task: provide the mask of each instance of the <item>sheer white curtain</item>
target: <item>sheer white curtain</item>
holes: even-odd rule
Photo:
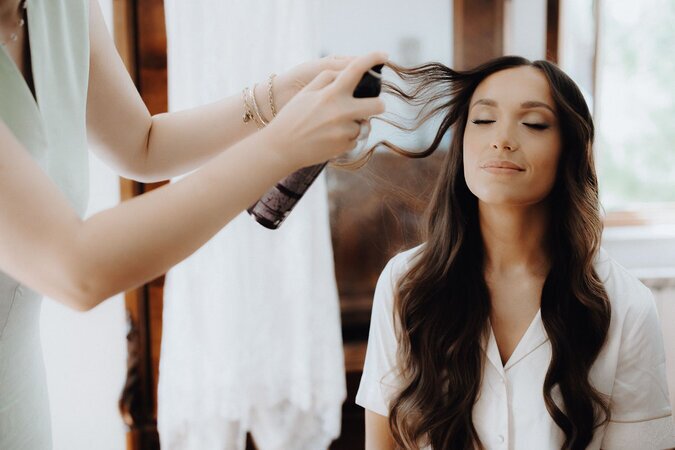
[[[246,431],[251,431],[260,449],[325,449],[339,433],[341,405],[345,397],[344,364],[329,226],[325,179],[319,178],[278,231],[266,230],[244,213],[186,261],[170,271],[166,279],[158,406],[160,438],[164,449],[243,449]],[[316,29],[317,3],[310,0],[205,0],[198,2],[167,0],[165,6],[167,24],[170,110],[178,110],[213,101],[228,95],[238,95],[242,88],[257,80],[264,82],[268,74],[318,56]]]

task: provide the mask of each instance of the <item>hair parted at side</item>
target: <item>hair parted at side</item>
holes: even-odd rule
[[[543,395],[548,412],[565,435],[564,450],[582,450],[591,442],[594,429],[609,420],[608,401],[589,383],[589,372],[605,341],[610,323],[611,310],[607,294],[593,266],[600,242],[602,226],[592,148],[594,129],[590,112],[576,84],[554,64],[546,61],[531,61],[517,56],[505,56],[490,61],[472,70],[456,71],[436,62],[410,68],[387,64],[408,86],[404,89],[391,82],[383,83],[383,91],[421,108],[413,131],[434,116],[443,116],[432,144],[422,152],[409,152],[389,142],[378,143],[406,157],[426,157],[437,149],[448,130],[452,129],[451,143],[438,177],[421,232],[423,245],[396,287],[394,313],[398,342],[398,367],[403,385],[391,405],[389,421],[396,444],[403,449],[418,449],[428,445],[437,450],[483,448],[472,421],[472,410],[480,389],[484,357],[481,342],[489,335],[488,320],[491,307],[488,288],[483,275],[484,253],[478,220],[477,199],[467,187],[463,170],[463,137],[468,118],[469,102],[477,86],[489,75],[509,68],[529,66],[542,70],[548,81],[559,119],[562,149],[555,184],[547,200],[554,204],[547,237],[552,266],[544,284],[541,300],[541,317],[552,348],[552,357],[544,382]]]

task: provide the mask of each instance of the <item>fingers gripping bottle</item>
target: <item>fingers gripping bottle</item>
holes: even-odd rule
[[[328,162],[311,166],[298,170],[280,181],[268,191],[251,207],[247,211],[261,225],[270,229],[277,229],[291,212],[294,207],[327,164]],[[381,72],[383,65],[375,66],[365,73],[356,88],[353,95],[355,98],[378,97],[381,90]]]

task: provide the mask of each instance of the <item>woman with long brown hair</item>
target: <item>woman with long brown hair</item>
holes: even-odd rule
[[[432,145],[419,155],[385,144],[406,156],[427,156],[437,149],[444,135],[452,128],[451,143],[438,177],[422,232],[422,245],[396,255],[386,266],[376,287],[366,361],[357,400],[366,410],[366,449],[471,449],[659,449],[675,446],[675,438],[666,382],[663,343],[656,309],[651,292],[600,249],[602,225],[592,147],[594,131],[591,115],[576,84],[552,63],[504,56],[470,71],[455,71],[436,63],[409,69],[391,67],[413,88],[409,93],[390,84],[390,91],[412,104],[423,107],[420,123],[442,113],[443,119]]]

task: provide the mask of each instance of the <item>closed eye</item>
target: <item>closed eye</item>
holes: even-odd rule
[[[550,127],[548,126],[550,125],[543,123],[522,123],[525,125],[530,128],[532,128],[538,130],[544,130]]]
[[[496,121],[494,120],[481,120],[475,119],[477,120],[472,120],[472,123],[477,125],[484,124],[494,123]]]

